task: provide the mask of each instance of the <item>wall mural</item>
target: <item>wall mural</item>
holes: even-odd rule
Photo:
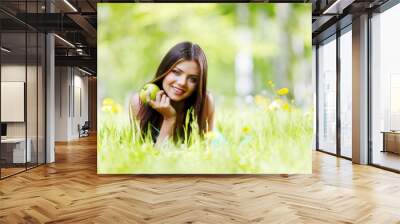
[[[311,173],[312,167],[313,115],[313,98],[314,86],[311,74],[311,4],[272,4],[268,3],[228,4],[178,4],[141,3],[137,4],[114,4],[100,3],[98,7],[98,162],[98,174],[224,174]]]

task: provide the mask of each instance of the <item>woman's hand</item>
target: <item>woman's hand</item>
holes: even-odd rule
[[[157,94],[155,100],[151,100],[148,94],[147,99],[147,100],[152,108],[158,112],[163,116],[164,120],[169,121],[175,121],[176,119],[176,112],[175,110],[170,103],[170,99],[165,93],[163,90],[160,90]]]

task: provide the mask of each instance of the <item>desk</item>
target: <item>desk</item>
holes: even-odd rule
[[[390,152],[400,154],[400,132],[398,131],[384,131],[380,133],[383,133],[383,151],[381,152]]]
[[[1,153],[3,158],[5,158],[7,162],[14,163],[20,163],[31,162],[31,145],[32,143],[30,138],[27,138],[27,142],[26,153],[25,155],[25,138],[7,138],[5,139],[1,139],[2,148],[2,152]],[[10,150],[10,146],[12,147]],[[12,158],[11,156],[12,153]]]

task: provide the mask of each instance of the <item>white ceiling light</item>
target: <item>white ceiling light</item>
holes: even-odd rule
[[[326,9],[324,11],[322,14],[342,14],[344,9],[346,8],[356,0],[337,0]]]
[[[78,12],[78,10],[69,2],[67,1],[69,0],[64,0],[64,1],[74,12]]]
[[[75,45],[74,45],[65,39],[60,36],[56,34],[53,35],[68,45],[74,48],[75,48]]]
[[[83,55],[83,49],[79,48],[77,48],[76,51],[79,55]]]
[[[3,51],[7,53],[10,53],[12,51],[6,48],[2,47],[1,46],[1,51]]]
[[[92,74],[87,71],[82,69],[78,67],[78,71],[79,70],[82,72],[91,76]]]

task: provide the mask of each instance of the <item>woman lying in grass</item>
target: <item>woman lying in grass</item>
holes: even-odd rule
[[[207,78],[207,62],[206,57],[202,49],[196,44],[189,42],[182,42],[171,48],[161,61],[154,78],[150,83],[157,85],[160,90],[157,93],[155,99],[151,99],[151,94],[148,90],[143,98],[136,93],[131,97],[130,107],[131,119],[137,119],[140,123],[140,128],[142,135],[149,132],[157,146],[164,140],[171,136],[175,140],[184,136],[184,128],[187,114],[190,108],[193,108],[194,116],[198,125],[200,134],[201,135],[213,129],[214,111],[214,101],[212,95],[206,90]],[[190,123],[195,121],[193,116],[189,116],[188,133],[192,132]]]

